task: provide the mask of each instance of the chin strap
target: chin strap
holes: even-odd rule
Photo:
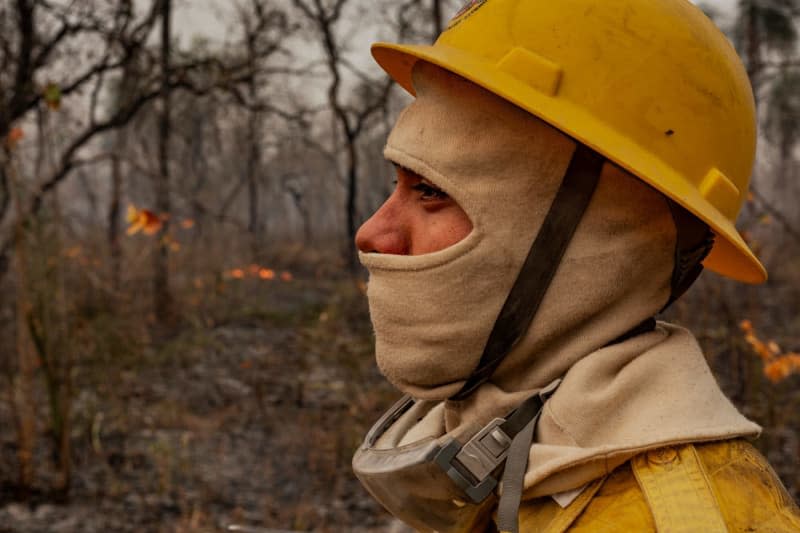
[[[566,250],[587,208],[599,181],[605,158],[585,145],[578,144],[562,182],[513,286],[510,291],[490,333],[479,364],[459,391],[449,399],[457,401],[464,399],[488,379],[528,329],[542,301]]]
[[[550,207],[538,234],[495,322],[478,365],[459,391],[449,399],[455,401],[463,400],[488,379],[529,328],[574,234],[590,202],[599,181],[605,158],[585,145],[578,144],[560,187]],[[712,249],[715,236],[708,226],[681,206],[667,198],[676,229],[676,246],[670,298],[662,310],[666,309],[688,290],[703,270],[702,262]],[[650,318],[609,344],[613,344],[653,329],[656,321]]]
[[[564,178],[490,333],[479,364],[459,391],[450,400],[463,400],[488,379],[529,328],[596,189],[605,160],[602,155],[578,143]],[[483,501],[494,489],[498,482],[494,474],[503,464],[503,492],[498,505],[497,524],[501,532],[518,533],[518,516],[529,452],[536,425],[545,401],[558,385],[557,381],[524,403],[507,419],[496,419],[485,427],[463,447],[452,441],[440,451],[435,460],[444,471],[476,502]],[[703,270],[702,262],[713,246],[714,236],[709,227],[673,201],[668,200],[677,231],[676,246],[671,295],[665,309],[683,294]],[[655,319],[649,318],[610,344],[619,342],[654,329]]]
[[[597,187],[605,158],[585,145],[578,144],[559,189],[492,329],[477,368],[451,400],[462,400],[490,378],[492,374],[529,328]],[[497,419],[488,425],[461,448],[454,441],[444,448],[436,458],[436,462],[475,502],[482,501],[494,490],[498,480],[491,474],[503,464],[503,492],[498,505],[498,529],[503,532],[518,533],[518,516],[529,452],[536,425],[545,401],[558,385],[558,380],[521,405],[507,420]]]

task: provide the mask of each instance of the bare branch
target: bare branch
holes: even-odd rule
[[[800,243],[800,230],[794,227],[785,215],[780,210],[775,207],[755,188],[751,186],[750,191],[754,197],[764,209],[768,213],[781,224],[785,231],[799,243]]]
[[[34,4],[26,0],[17,0],[18,29],[19,33],[18,56],[15,68],[15,78],[9,101],[0,112],[9,115],[0,120],[0,136],[5,136],[10,123],[15,119],[15,109],[21,107],[26,95],[32,92],[32,79],[33,59],[32,55],[34,48],[35,34],[34,11]]]

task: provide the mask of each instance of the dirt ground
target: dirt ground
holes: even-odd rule
[[[392,528],[386,514],[369,498],[350,471],[350,458],[366,430],[394,394],[374,369],[362,295],[355,286],[297,282],[268,288],[242,287],[242,307],[219,323],[186,329],[158,350],[145,350],[138,360],[109,360],[99,367],[86,360],[77,370],[78,392],[74,407],[74,473],[68,503],[53,503],[45,492],[34,494],[30,505],[12,502],[16,463],[12,414],[6,402],[0,402],[0,478],[4,483],[0,497],[0,532],[125,532],[224,531],[230,526],[305,531],[386,531]],[[41,440],[37,462],[40,485],[46,487],[51,476],[46,440]],[[255,303],[245,304],[249,291],[254,290]]]

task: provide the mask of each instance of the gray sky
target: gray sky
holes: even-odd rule
[[[225,35],[227,28],[231,23],[231,18],[235,1],[227,0],[182,0],[177,3],[175,22],[176,29],[182,37],[182,44],[187,47],[194,36],[202,37],[220,45],[225,42]],[[716,9],[721,16],[720,24],[726,24],[734,11],[737,0],[691,0],[695,3],[704,3]],[[370,38],[365,36],[364,48],[366,56]]]
[[[235,6],[245,0],[177,0],[174,19],[175,31],[180,37],[182,48],[189,48],[194,39],[200,38],[209,42],[212,48],[224,47],[226,43],[240,40],[238,35],[227,35],[228,30],[236,31]],[[366,20],[363,13],[356,15],[356,26],[350,31],[346,27],[342,33],[348,35],[346,45],[346,55],[350,62],[370,77],[379,78],[383,73],[372,60],[368,47],[375,39],[377,26]],[[734,13],[737,0],[690,0],[694,3],[702,3],[714,9],[719,14],[717,23],[723,26],[728,26]],[[319,55],[318,45],[299,35],[286,45],[297,53],[297,57],[305,61],[311,61]],[[310,99],[324,101],[323,86],[304,80],[301,86],[293,88]],[[356,10],[375,5],[373,0],[362,0],[352,6]],[[354,17],[345,14],[345,22]],[[461,2],[452,2],[457,6]]]

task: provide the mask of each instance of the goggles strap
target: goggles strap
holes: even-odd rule
[[[483,383],[487,381],[506,356],[527,331],[542,301],[566,250],[589,204],[598,183],[605,159],[592,149],[578,143],[564,178],[538,233],[531,246],[527,257],[511,289],[490,333],[479,364],[459,391],[449,399],[458,401],[465,398]]]

